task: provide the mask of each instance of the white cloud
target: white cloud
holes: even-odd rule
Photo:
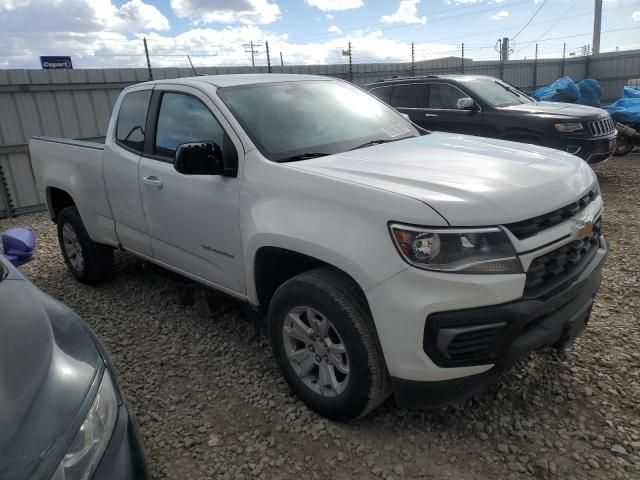
[[[305,3],[312,7],[315,7],[323,11],[337,11],[353,9],[359,8],[364,5],[363,0],[305,0]]]
[[[388,15],[384,15],[379,19],[383,23],[395,23],[418,24],[425,24],[427,21],[427,16],[417,16],[417,7],[420,3],[420,0],[401,0],[398,8],[395,13]]]
[[[640,10],[638,11],[633,12],[631,16],[633,21],[640,21]]]
[[[131,0],[119,7],[110,0],[0,0],[0,31],[21,33],[22,32],[84,32],[99,31],[132,32],[143,30],[165,31],[170,29],[169,21],[155,6],[145,3],[141,0]]]
[[[445,4],[450,5],[452,4],[457,5],[467,5],[471,4],[482,3],[483,0],[445,0]]]
[[[509,16],[509,15],[508,11],[504,10],[500,11],[491,16],[490,15],[490,19],[496,21],[500,21],[504,19]]]
[[[182,18],[188,18],[198,25],[213,23],[233,23],[238,22],[246,24],[266,24],[271,23],[279,19],[281,11],[277,3],[269,3],[269,0],[170,0],[171,7],[177,17]]]
[[[326,18],[329,20],[333,20],[334,18],[334,16],[332,14],[328,13],[327,15],[326,13]]]
[[[341,29],[338,26],[334,25],[333,25],[328,28],[329,33],[330,32],[335,33],[342,33]]]

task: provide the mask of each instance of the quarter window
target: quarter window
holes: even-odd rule
[[[154,153],[161,156],[173,158],[179,145],[186,143],[199,142],[216,142],[222,149],[224,136],[224,130],[207,107],[198,99],[190,95],[175,93],[164,93],[162,96],[156,131]]]
[[[396,85],[391,96],[391,105],[396,108],[424,108],[425,86],[424,84],[411,84],[405,85],[399,84],[401,85]]]
[[[142,154],[144,148],[145,128],[148,107],[151,95],[151,90],[145,90],[143,91],[137,91],[126,94],[122,101],[118,115],[116,131],[116,140],[120,145]]]
[[[457,107],[457,100],[467,96],[467,95],[457,88],[451,85],[442,83],[431,83],[429,86],[429,108],[436,109],[450,109],[455,110]]]

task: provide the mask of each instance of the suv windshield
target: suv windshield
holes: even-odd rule
[[[506,107],[521,104],[531,103],[534,100],[518,89],[500,80],[493,78],[479,78],[461,79],[465,86],[474,92],[479,97],[487,103],[494,107]]]
[[[280,162],[301,160],[338,153],[357,148],[421,135],[417,129],[396,111],[356,87],[337,81],[310,80],[246,85],[220,88],[217,92],[263,155],[271,160]]]

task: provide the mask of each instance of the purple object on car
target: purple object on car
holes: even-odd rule
[[[31,260],[35,251],[36,243],[36,235],[30,230],[23,228],[12,228],[2,233],[2,243],[0,247],[0,253],[8,259],[13,265],[18,266],[25,264]]]

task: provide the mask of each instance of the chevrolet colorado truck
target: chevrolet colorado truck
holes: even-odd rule
[[[602,234],[603,203],[596,176],[587,163],[566,152],[501,140],[422,130],[377,98],[344,81],[318,76],[266,74],[205,76],[148,82],[126,88],[117,99],[104,144],[40,137],[31,139],[30,152],[36,179],[57,229],[62,254],[70,271],[79,281],[92,284],[110,277],[114,249],[119,248],[247,302],[266,315],[273,355],[289,385],[312,409],[329,418],[346,421],[366,415],[393,393],[398,404],[408,407],[445,405],[471,395],[527,354],[545,346],[568,346],[586,328],[608,247]]]

